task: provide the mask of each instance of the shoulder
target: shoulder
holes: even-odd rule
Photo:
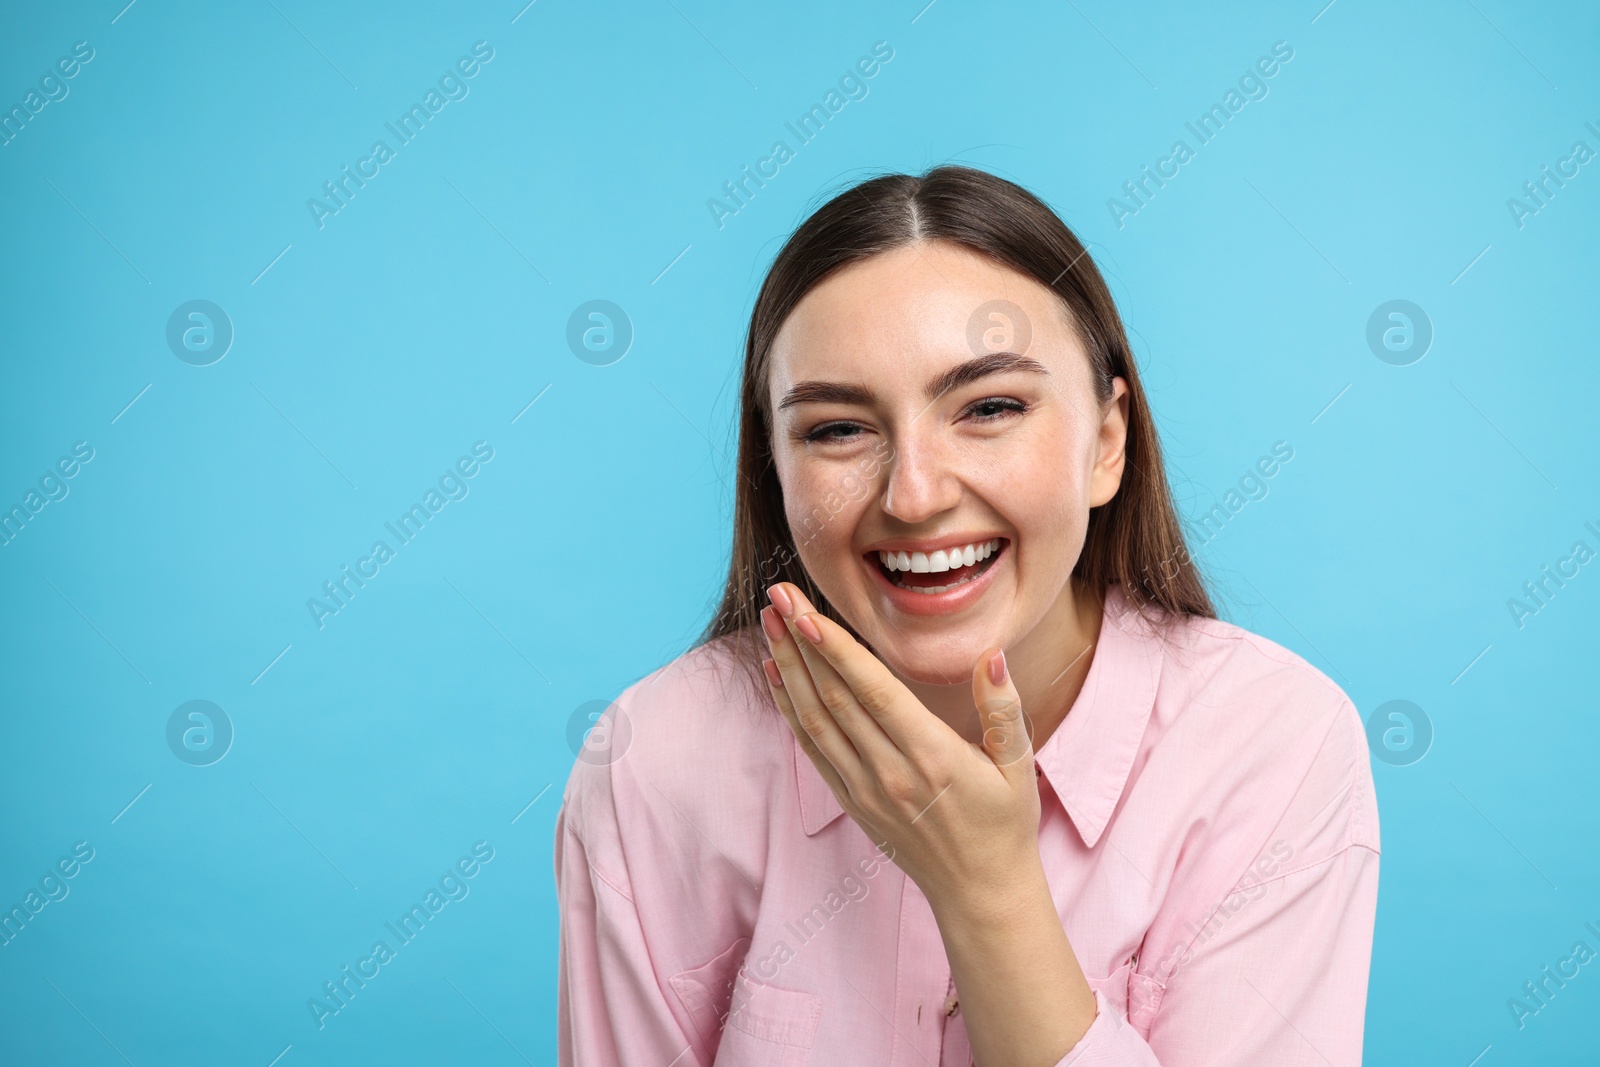
[[[740,662],[735,639],[722,639],[692,649],[627,686],[613,699],[583,739],[581,721],[568,733],[576,755],[562,796],[565,827],[584,838],[591,852],[623,851],[630,862],[651,849],[683,856],[708,840],[733,851],[765,822],[762,812],[773,800],[768,794],[784,766],[790,766],[788,786],[793,791],[792,756],[787,728],[764,686],[759,687]]]
[[[555,863],[563,930],[597,938],[598,950],[609,957],[617,944],[635,944],[661,989],[674,988],[681,999],[712,962],[723,961],[742,938],[750,938],[766,879],[766,866],[785,807],[795,809],[796,778],[789,730],[764,687],[744,673],[732,643],[724,641],[694,648],[628,686],[609,702],[587,745],[578,744],[556,825]],[[628,904],[594,928],[585,912],[595,907],[600,882]]]
[[[1211,782],[1212,800],[1254,810],[1254,818],[1274,820],[1272,832],[1309,863],[1355,844],[1378,850],[1377,808],[1365,730],[1358,708],[1340,685],[1302,656],[1268,638],[1222,620],[1189,615],[1160,629],[1164,657],[1154,719],[1162,743],[1184,753]]]
[[[1351,702],[1346,693],[1333,679],[1297,653],[1268,638],[1225,620],[1189,615],[1168,625],[1161,630],[1166,657],[1164,673],[1171,671],[1179,683],[1198,692],[1227,692],[1232,700],[1242,700],[1247,706],[1267,710],[1288,700],[1307,708],[1330,710]]]

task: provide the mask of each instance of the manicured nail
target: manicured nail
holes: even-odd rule
[[[815,621],[811,612],[796,619],[795,626],[803,635],[815,645],[820,645],[823,639],[821,632]]]
[[[763,669],[770,684],[775,688],[783,688],[782,676],[773,659],[768,658],[762,661]]]
[[[762,627],[770,643],[780,641],[786,634],[786,628],[783,622],[772,608],[768,607],[761,610],[760,615]]]
[[[1004,685],[1006,678],[1006,665],[1003,650],[999,650],[989,659],[988,670],[992,684],[999,686]]]
[[[794,610],[794,605],[792,599],[779,583],[774,585],[768,589],[769,598],[785,619],[792,617]]]

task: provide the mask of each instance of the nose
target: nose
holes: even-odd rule
[[[918,525],[960,503],[962,492],[961,481],[945,450],[934,435],[904,434],[895,444],[881,506],[884,511],[908,525]]]

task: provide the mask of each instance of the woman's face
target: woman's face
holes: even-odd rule
[[[1103,410],[1093,395],[1088,358],[1059,299],[1038,282],[950,242],[919,242],[861,260],[807,293],[783,325],[771,351],[772,446],[790,528],[802,563],[821,591],[888,666],[903,678],[937,685],[966,681],[985,647],[1014,647],[1046,619],[1073,611],[1070,576],[1083,547],[1090,508],[1111,500],[1121,480],[1127,385],[1116,378],[1113,398]]]

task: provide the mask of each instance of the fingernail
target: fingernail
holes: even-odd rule
[[[784,624],[772,608],[768,607],[761,610],[760,615],[762,627],[770,643],[781,640],[787,632]]]
[[[774,688],[782,688],[782,680],[781,673],[777,667],[773,659],[768,658],[762,661],[762,666],[769,682]]]
[[[989,660],[988,670],[992,684],[999,686],[1004,685],[1006,678],[1006,665],[1003,650],[998,650]]]
[[[780,583],[774,585],[768,589],[769,598],[785,619],[790,618],[794,612],[794,606],[792,600]]]
[[[822,634],[814,619],[812,614],[808,613],[796,620],[795,626],[803,635],[815,645],[820,645],[822,641]]]

